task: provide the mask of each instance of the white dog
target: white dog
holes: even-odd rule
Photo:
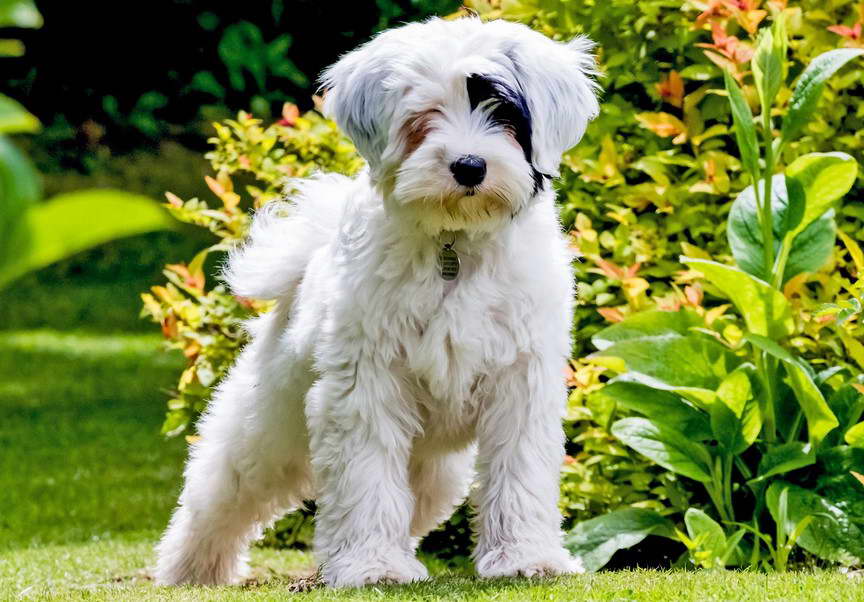
[[[232,584],[243,576],[248,545],[277,517],[308,499],[318,499],[315,542],[324,582],[335,587],[423,580],[428,571],[415,557],[416,544],[464,499],[476,472],[476,570],[481,577],[575,573],[581,566],[562,546],[558,498],[563,439],[561,420],[567,396],[562,372],[569,353],[573,298],[572,257],[558,220],[551,183],[564,151],[575,145],[598,110],[591,43],[581,38],[564,45],[516,23],[465,18],[452,21],[435,19],[387,31],[342,58],[324,73],[325,109],[355,142],[369,168],[354,179],[326,174],[297,184],[300,191],[289,204],[273,204],[257,214],[248,243],[231,255],[226,277],[236,295],[278,300],[276,308],[248,325],[252,340],[218,390],[198,427],[201,438],[192,448],[179,505],[158,548],[158,583]]]

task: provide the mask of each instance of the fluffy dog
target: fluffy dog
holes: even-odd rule
[[[551,183],[564,151],[575,145],[598,110],[591,43],[580,38],[564,45],[516,23],[465,18],[453,21],[435,19],[387,31],[342,58],[322,75],[326,111],[354,141],[369,166],[357,178],[323,175],[295,184],[299,191],[289,203],[269,205],[254,218],[249,241],[231,255],[225,279],[238,296],[278,300],[275,309],[248,324],[252,339],[216,392],[198,427],[201,439],[192,446],[179,505],[158,548],[158,583],[235,583],[244,573],[248,545],[277,517],[308,499],[317,499],[315,546],[325,583],[336,587],[424,580],[428,572],[415,556],[416,544],[465,498],[476,473],[476,570],[483,577],[576,573],[581,565],[564,550],[557,502],[563,447],[562,417],[566,396],[562,367],[569,352],[573,296],[572,257],[558,220]]]

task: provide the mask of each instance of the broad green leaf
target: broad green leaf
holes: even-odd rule
[[[0,27],[38,28],[42,26],[43,20],[41,15],[34,4],[33,0],[0,0]]]
[[[47,202],[32,206],[13,234],[12,240],[21,245],[15,252],[0,259],[0,287],[26,272],[37,269],[83,250],[114,239],[160,229],[170,229],[175,226],[168,214],[157,203],[146,197],[115,190],[103,189],[79,191],[58,196]]]
[[[20,40],[12,39],[0,39],[0,57],[22,57],[25,53],[25,49],[24,45]]]
[[[736,198],[731,207],[727,223],[727,237],[738,268],[767,282],[771,276],[764,268],[763,241],[754,189],[752,185],[745,188]],[[776,257],[783,237],[788,202],[784,175],[779,174],[772,176],[772,193],[771,198],[773,226]],[[759,180],[758,185],[764,196],[764,180]]]
[[[650,535],[655,534],[670,537],[674,537],[674,526],[672,522],[655,511],[641,508],[624,508],[577,524],[564,538],[564,545],[573,555],[581,560],[586,571],[593,572],[603,567],[612,557],[616,551],[634,546]]]
[[[807,420],[809,436],[815,448],[828,433],[840,424],[831,410],[814,380],[810,370],[804,367],[802,363],[789,352],[767,338],[751,333],[745,333],[745,339],[764,351],[781,360],[784,364],[790,385]]]
[[[758,382],[753,366],[749,364],[744,364],[728,375],[722,382],[717,391],[718,402],[727,407],[736,419],[735,424],[738,430],[734,435],[727,437],[726,446],[735,453],[741,453],[755,441],[759,434],[762,424],[762,418],[758,401],[754,392],[754,383]],[[715,420],[729,420],[721,411],[712,407],[712,426]]]
[[[590,361],[621,371],[627,370],[626,380],[665,390],[681,391],[690,389],[707,391],[708,399],[713,399],[716,390],[723,378],[741,363],[741,359],[717,342],[706,337],[694,335],[686,336],[669,334],[621,341],[589,356]]]
[[[726,404],[721,401],[717,400],[710,407],[710,420],[711,428],[715,438],[722,449],[729,453],[733,453],[740,448],[744,447],[741,432],[741,425],[739,419],[735,414]]]
[[[592,400],[594,397],[607,399],[626,409],[638,412],[651,419],[656,420],[683,433],[694,440],[705,440],[711,437],[710,425],[706,414],[692,406],[673,393],[656,389],[638,383],[615,380],[590,395]]]
[[[791,249],[784,272],[783,283],[803,272],[815,272],[822,268],[830,259],[832,255],[836,238],[836,226],[833,210],[829,210],[824,215],[812,222],[802,231],[794,237]]]
[[[0,135],[0,272],[4,261],[9,261],[13,253],[17,252],[12,243],[14,233],[24,219],[24,214],[28,207],[41,197],[41,183],[39,175],[28,158],[6,137]]]
[[[744,370],[737,369],[724,378],[717,390],[718,398],[737,416],[741,416],[747,402],[753,395],[750,377]]]
[[[706,483],[711,481],[710,470],[711,455],[705,447],[695,442],[679,431],[666,426],[660,422],[644,418],[631,417],[619,420],[614,423],[611,430],[612,434],[625,444],[667,469],[687,477]]]
[[[856,160],[850,155],[840,152],[812,153],[799,157],[788,166],[785,171],[786,178],[794,180],[799,185],[804,195],[805,203],[803,216],[790,231],[793,236],[805,229],[809,224],[824,214],[851,189],[857,177],[858,167]]]
[[[592,337],[592,342],[598,349],[602,350],[617,342],[636,338],[674,333],[686,335],[691,327],[704,325],[703,319],[694,312],[684,308],[677,311],[669,311],[651,310],[632,314],[623,321],[605,328]]]
[[[849,445],[858,448],[864,448],[864,421],[851,427],[845,434],[844,439]]]
[[[735,135],[742,163],[747,171],[757,178],[759,171],[759,151],[755,127],[751,110],[738,84],[728,71],[724,70],[724,82],[728,95],[735,128]]]
[[[833,392],[827,400],[828,405],[837,418],[839,422],[841,429],[847,429],[857,423],[864,411],[864,394],[852,385],[857,384],[859,385],[864,383],[864,375],[859,375]]]
[[[784,338],[793,333],[794,323],[789,305],[782,293],[774,289],[770,285],[739,269],[712,261],[682,257],[681,262],[703,273],[708,280],[730,298],[744,318],[750,332],[776,339]]]
[[[783,282],[804,271],[817,271],[829,260],[832,253],[836,228],[834,222],[833,212],[829,211],[807,224],[802,232],[798,227],[804,224],[806,199],[804,188],[800,181],[779,174],[772,177],[772,214],[775,256],[779,254],[781,245],[788,233],[793,232],[792,246],[784,273]],[[737,264],[743,270],[767,282],[772,274],[767,274],[764,265],[762,236],[753,187],[749,186],[737,196],[731,208],[727,224],[727,237]],[[760,181],[760,189],[764,187],[764,182]]]
[[[753,484],[761,482],[771,477],[814,464],[816,460],[811,445],[798,441],[792,441],[787,443],[770,447],[761,458],[757,471],[757,476],[749,481],[748,484]]]
[[[778,39],[777,31],[774,27],[760,30],[755,51],[751,61],[751,66],[763,114],[769,113],[775,98],[782,84],[784,56],[780,56],[784,46],[782,41]]]
[[[40,127],[39,120],[25,109],[20,103],[4,95],[0,94],[0,134],[30,133],[38,131]]]
[[[813,517],[811,522],[797,540],[798,545],[822,559],[847,565],[861,563],[864,558],[864,534],[847,513],[818,494],[806,489],[784,482],[775,482],[768,489],[766,499],[768,509],[775,521],[780,521],[780,494],[785,487],[788,491],[786,521],[783,527],[786,533],[792,533],[797,524],[809,516]]]
[[[826,81],[840,68],[853,58],[864,54],[864,49],[845,48],[828,51],[814,58],[801,75],[795,87],[789,103],[789,108],[783,120],[781,136],[784,141],[791,141],[796,138],[803,128],[810,120],[817,106],[824,89]]]
[[[695,508],[690,508],[686,511],[684,519],[689,538],[697,543],[696,549],[691,551],[691,555],[698,564],[706,569],[724,565],[723,558],[726,551],[727,542],[722,527],[702,510]]]

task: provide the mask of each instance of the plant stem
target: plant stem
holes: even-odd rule
[[[706,483],[705,487],[722,520],[728,522],[732,520],[727,512],[723,492],[723,475],[722,462],[721,458],[716,457],[714,462],[711,466],[711,481],[710,485]]]
[[[776,439],[775,405],[774,401],[773,378],[774,372],[772,359],[767,353],[755,348],[755,363],[763,385],[763,392],[764,402],[762,406],[763,422],[763,426],[762,430],[765,441],[772,444]]]
[[[725,502],[727,507],[727,511],[730,521],[735,521],[734,508],[732,501],[732,482],[731,478],[733,462],[733,457],[730,453],[725,459],[723,488],[725,495]]]
[[[783,240],[778,258],[777,258],[771,282],[774,289],[782,290],[784,272],[788,260],[792,245],[792,238],[788,236]]]
[[[773,137],[770,110],[765,109],[763,113],[763,125],[765,145],[765,157],[764,186],[761,206],[760,223],[762,231],[765,272],[767,276],[766,280],[771,280],[774,266],[774,245],[772,211],[772,177],[774,169],[774,161],[772,145]]]

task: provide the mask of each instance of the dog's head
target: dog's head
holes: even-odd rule
[[[562,153],[577,143],[598,110],[591,43],[582,37],[565,44],[553,41],[523,25],[499,21],[484,23],[472,17],[451,21],[435,19],[386,31],[340,60],[324,72],[325,110],[352,139],[369,164],[372,178],[388,200],[415,213],[418,223],[431,234],[446,230],[491,230],[517,213],[556,177]]]

